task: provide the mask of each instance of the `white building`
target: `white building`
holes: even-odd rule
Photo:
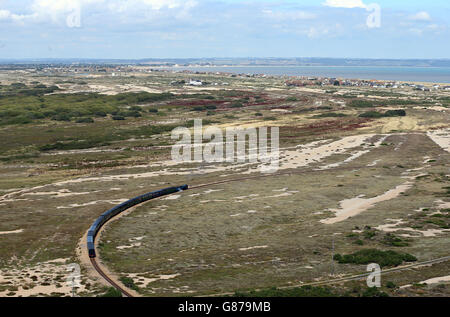
[[[189,85],[194,86],[201,86],[204,84],[200,81],[194,80],[191,79],[189,83]]]

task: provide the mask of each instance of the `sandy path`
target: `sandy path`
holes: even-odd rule
[[[433,278],[420,282],[419,284],[437,284],[446,282],[450,282],[450,275],[446,276]]]
[[[450,152],[450,129],[444,129],[442,130],[430,131],[427,133],[428,137],[432,140],[438,145],[445,151]]]
[[[398,227],[401,225],[405,223],[407,223],[401,219],[386,219],[392,222],[387,224],[381,225],[375,228],[376,229],[381,231],[390,233],[400,231],[404,231],[416,234],[421,235],[424,237],[434,237],[438,235],[442,234],[446,232],[450,232],[450,229],[429,229],[425,231],[420,231],[422,230],[415,229],[408,227]],[[399,236],[408,237],[413,237],[409,234],[402,234]]]
[[[0,235],[13,234],[21,233],[25,230],[23,229],[17,229],[19,230],[9,231],[4,231],[0,232]]]

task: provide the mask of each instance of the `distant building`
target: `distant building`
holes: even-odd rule
[[[194,86],[202,86],[203,84],[202,82],[197,80],[193,80],[191,79],[189,83],[189,85]]]

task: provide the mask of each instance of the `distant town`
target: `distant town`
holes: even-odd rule
[[[182,85],[195,86],[227,86],[228,82],[207,82],[195,77],[198,75],[216,75],[222,78],[286,78],[285,85],[289,87],[328,86],[360,87],[385,88],[393,89],[404,88],[409,88],[420,91],[424,91],[441,90],[450,91],[450,85],[444,85],[432,83],[419,83],[399,81],[392,81],[355,79],[326,77],[302,76],[284,76],[261,74],[240,73],[209,71],[203,71],[183,69],[176,69],[182,65],[175,64],[172,68],[166,65],[158,66],[138,65],[92,64],[4,64],[0,66],[0,70],[7,71],[11,71],[24,74],[31,74],[36,73],[49,75],[49,76],[74,74],[75,75],[86,75],[93,76],[98,75],[116,77],[122,76],[126,77],[132,74],[145,74],[158,72],[188,74],[192,75],[192,79],[175,81],[170,84],[176,86]]]

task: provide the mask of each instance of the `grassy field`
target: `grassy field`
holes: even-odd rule
[[[448,131],[450,118],[442,109],[434,109],[436,102],[445,108],[449,97],[437,92],[375,91],[364,88],[315,87],[313,91],[285,86],[281,78],[253,78],[198,74],[198,78],[219,85],[202,88],[184,86],[172,82],[188,80],[190,75],[165,73],[136,74],[115,78],[109,76],[23,75],[0,72],[0,194],[0,296],[68,296],[71,290],[64,286],[66,263],[81,263],[76,252],[78,243],[91,224],[101,213],[124,200],[143,193],[173,185],[195,185],[259,175],[246,165],[170,164],[171,130],[179,126],[191,127],[193,118],[202,118],[205,126],[280,126],[281,163],[280,174],[197,189],[140,206],[130,214],[109,225],[101,236],[99,251],[102,262],[127,285],[145,296],[205,295],[226,292],[243,294],[258,289],[269,289],[327,279],[332,271],[332,245],[334,240],[335,252],[344,255],[367,249],[408,253],[421,261],[447,255],[449,234],[449,154],[426,134],[431,131]],[[440,264],[388,277],[398,286],[412,284],[407,288],[383,288],[383,292],[394,296],[448,294],[448,287],[423,287],[415,284],[430,278],[449,275],[448,265]],[[376,198],[406,183],[408,188],[396,196],[377,202],[355,215],[337,223],[325,224],[324,220],[333,218],[346,200]],[[109,291],[82,266],[82,289],[78,292],[84,296],[95,296]],[[360,296],[366,291],[359,283],[347,283],[331,290],[329,294]],[[334,263],[335,274],[365,272],[365,264]],[[405,110],[405,116],[385,115],[394,110]],[[306,159],[311,152],[319,158],[315,161]],[[363,114],[376,112],[383,116]]]

